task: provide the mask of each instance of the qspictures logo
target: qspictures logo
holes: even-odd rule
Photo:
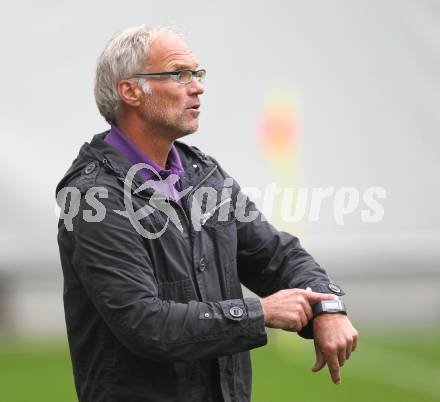
[[[262,190],[256,187],[247,187],[233,193],[233,179],[225,178],[221,190],[206,186],[195,188],[191,186],[179,191],[175,186],[180,177],[172,173],[164,179],[151,165],[140,163],[131,167],[124,180],[124,210],[113,210],[112,212],[127,218],[138,234],[148,239],[157,239],[163,235],[171,222],[179,231],[184,232],[184,225],[190,224],[195,231],[200,231],[205,224],[214,225],[233,219],[244,223],[258,220],[269,220],[274,212],[276,200],[281,200],[281,219],[286,222],[318,222],[321,216],[321,206],[331,205],[336,225],[344,226],[346,217],[356,214],[363,223],[378,223],[384,218],[385,210],[381,202],[386,199],[386,190],[382,187],[368,187],[362,190],[355,187],[300,188],[280,187],[274,183],[269,184]],[[87,222],[103,222],[108,212],[102,200],[109,197],[108,189],[104,187],[92,187],[83,195],[77,187],[65,187],[57,193],[57,215],[63,222],[67,231],[74,231],[74,218],[82,219]],[[150,232],[142,222],[153,214],[159,214],[164,217],[162,226]],[[154,179],[146,180],[140,187],[135,188],[134,176],[142,169],[150,172]],[[187,218],[183,223],[177,210],[182,208],[180,204],[186,196],[191,198],[189,211],[183,213]],[[146,189],[150,189],[148,197],[142,197],[143,206],[135,211],[133,197],[139,197]],[[261,200],[263,214],[255,208],[249,208],[251,198],[254,201]],[[85,205],[80,209],[82,201]]]

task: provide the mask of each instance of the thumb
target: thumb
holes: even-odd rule
[[[307,291],[304,296],[308,301],[311,304],[317,303],[317,302],[325,300],[336,300],[340,299],[335,295],[333,294],[317,293],[312,291]]]
[[[321,351],[316,347],[315,346],[316,356],[316,361],[312,369],[313,372],[317,372],[322,369],[325,365],[326,363],[323,355]]]

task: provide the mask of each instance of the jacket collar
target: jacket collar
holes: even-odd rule
[[[96,161],[102,165],[108,166],[118,178],[124,180],[132,164],[126,157],[121,154],[112,146],[103,140],[110,131],[106,131],[95,135],[92,139],[90,143],[84,143],[80,150],[78,157],[73,161],[72,165],[58,185],[57,192],[63,187],[73,178],[79,175],[81,172],[90,161]],[[195,187],[216,165],[213,161],[197,148],[176,140],[174,144],[181,160],[184,172],[180,177],[183,189],[191,186]],[[145,180],[137,173],[133,180],[136,187],[141,186]]]

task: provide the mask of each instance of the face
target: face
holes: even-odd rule
[[[195,132],[198,128],[198,121],[200,101],[199,97],[204,91],[200,83],[194,78],[190,84],[181,84],[168,76],[163,78],[149,78],[148,82],[151,89],[151,94],[145,94],[145,100],[143,113],[147,123],[172,137],[177,138]],[[174,71],[185,69],[196,70],[198,64],[191,50],[182,39],[173,34],[165,33],[155,39],[151,45],[147,73]]]

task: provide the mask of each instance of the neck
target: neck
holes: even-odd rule
[[[119,129],[123,131],[134,144],[150,159],[163,168],[165,167],[169,152],[173,144],[173,139],[161,134],[156,128],[156,130],[147,123],[131,116],[122,116],[117,119],[116,124]]]

